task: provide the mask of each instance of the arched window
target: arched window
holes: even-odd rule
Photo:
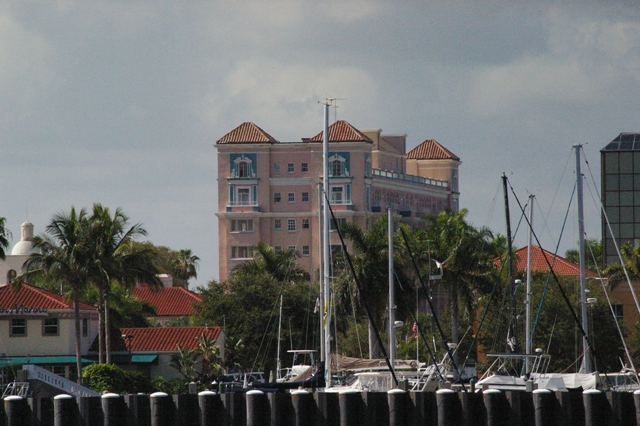
[[[339,160],[334,160],[332,163],[332,176],[341,176],[342,174],[342,162]]]
[[[242,161],[238,163],[237,170],[237,177],[242,178],[250,177],[249,176],[249,166],[247,162],[246,161]]]
[[[6,280],[7,278],[6,284],[11,284],[14,279],[15,281],[17,274],[15,270],[12,269],[7,272]]]

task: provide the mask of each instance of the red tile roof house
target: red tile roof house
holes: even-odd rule
[[[221,327],[199,326],[191,327],[160,327],[138,328],[121,328],[119,334],[112,333],[112,357],[114,362],[126,368],[129,363],[139,370],[147,373],[150,378],[161,376],[169,381],[178,378],[182,378],[179,372],[170,365],[172,355],[178,354],[177,345],[194,350],[197,346],[196,338],[204,334],[213,338],[220,349],[220,359],[224,358],[224,346],[225,336]],[[98,343],[97,337],[90,350],[97,353]]]
[[[30,363],[43,367],[60,375],[75,381],[76,376],[74,303],[55,293],[24,283],[18,289],[8,285],[0,286],[0,364],[21,364]],[[96,307],[81,302],[80,306],[81,324],[81,351],[84,364],[92,363],[85,356],[98,333],[98,315]]]
[[[617,317],[621,319],[627,330],[632,330],[638,319],[638,313],[633,295],[629,286],[625,283],[621,283],[613,290],[609,290],[609,296]],[[541,272],[548,272],[549,268],[544,258],[545,254],[550,263],[553,263],[554,254],[535,245],[532,248],[532,271]],[[557,256],[553,268],[557,275],[564,276],[579,276],[579,265],[576,264],[562,257]],[[526,246],[516,251],[519,260],[515,266],[516,271],[526,271],[527,259],[528,250]],[[598,273],[592,270],[586,269],[585,274],[588,286],[590,282],[597,282],[600,286]],[[635,293],[640,293],[640,283],[636,282],[632,282]]]
[[[547,250],[541,248],[532,244],[531,268],[532,272],[543,272],[545,273],[549,271],[549,265],[553,265],[554,272],[559,276],[579,276],[580,272],[578,265],[558,255],[554,258],[554,254]],[[515,271],[520,272],[526,272],[527,267],[528,247],[525,246],[515,251],[517,261],[514,266]],[[593,278],[597,278],[598,274],[591,270],[586,269],[585,272],[586,277]]]
[[[147,302],[154,306],[156,312],[156,316],[148,319],[154,324],[162,326],[171,325],[189,325],[190,321],[189,317],[197,313],[194,304],[200,302],[201,298],[195,293],[181,287],[165,287],[158,289],[154,289],[146,285],[136,287],[133,293],[134,297]]]

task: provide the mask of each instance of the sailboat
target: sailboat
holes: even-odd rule
[[[507,268],[507,281],[511,287],[511,309],[513,317],[511,321],[507,338],[507,345],[511,351],[504,353],[491,353],[486,356],[494,360],[488,370],[480,379],[477,384],[480,389],[520,390],[547,389],[553,391],[568,391],[563,378],[549,374],[548,369],[551,358],[538,347],[534,352],[531,348],[530,327],[530,308],[531,302],[530,271],[532,236],[532,209],[529,218],[529,242],[527,268],[526,313],[526,348],[524,353],[518,352],[517,329],[516,290],[522,281],[514,279],[512,255],[513,251],[507,186],[507,178],[504,173],[502,177],[505,205],[508,261]],[[581,252],[581,284],[584,285],[584,242],[582,237]],[[579,204],[579,220],[582,226],[582,191],[580,183],[578,192]],[[579,167],[577,171],[580,180]],[[582,294],[586,294],[583,287]]]
[[[589,340],[589,324],[587,320],[587,308],[589,301],[587,297],[584,237],[583,187],[580,160],[581,145],[574,146],[576,154],[576,171],[577,179],[576,184],[578,205],[579,246],[580,296],[581,308],[579,321],[573,309],[569,307],[576,321],[578,330],[582,333],[582,359],[579,372],[575,373],[549,373],[547,369],[551,358],[540,349],[532,351],[531,346],[530,313],[530,274],[532,234],[532,210],[529,217],[529,243],[527,267],[526,333],[527,345],[524,353],[518,353],[515,339],[511,342],[512,352],[504,354],[487,354],[495,359],[493,367],[508,369],[514,374],[507,375],[491,374],[492,368],[478,383],[479,387],[485,388],[512,389],[523,389],[544,388],[552,390],[565,390],[573,388],[594,389],[603,386],[603,381],[596,372],[592,371],[591,360],[592,349]],[[507,223],[507,239],[510,244],[511,239],[509,222],[508,201],[506,186],[506,178],[503,174]],[[609,386],[619,377],[622,382],[628,382],[629,374],[623,374],[605,375]],[[513,272],[509,270],[509,281],[517,285],[513,280]],[[549,263],[549,268],[553,272],[553,265]],[[509,335],[515,338],[515,333]],[[509,245],[509,254],[512,249]],[[515,314],[515,305],[512,310]]]

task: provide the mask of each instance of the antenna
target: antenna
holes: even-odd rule
[[[327,95],[323,102],[319,102],[325,105],[327,105],[333,108],[334,110],[334,122],[337,121],[337,109],[340,107],[337,105],[337,101],[343,100],[347,100],[347,98],[339,98],[331,97]]]

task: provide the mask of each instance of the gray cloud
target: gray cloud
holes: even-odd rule
[[[97,202],[121,208],[148,228],[150,240],[176,249],[191,248],[202,260],[199,284],[217,276],[216,169],[215,141],[243,121],[253,121],[282,141],[294,141],[321,131],[322,111],[316,102],[328,95],[340,97],[338,116],[361,128],[381,128],[388,133],[408,133],[410,148],[427,138],[435,138],[462,158],[461,201],[474,223],[505,232],[500,195],[495,195],[504,171],[523,201],[531,191],[537,195],[540,211],[536,214],[546,248],[554,248],[573,184],[571,146],[581,142],[598,181],[600,149],[621,131],[638,131],[640,8],[632,1],[555,2],[386,1],[175,2],[5,1],[0,6],[0,108],[0,167],[2,210],[15,237],[27,216],[41,233],[54,212]],[[599,237],[597,205],[587,208],[589,236]],[[560,250],[572,247],[577,237],[568,230]]]

